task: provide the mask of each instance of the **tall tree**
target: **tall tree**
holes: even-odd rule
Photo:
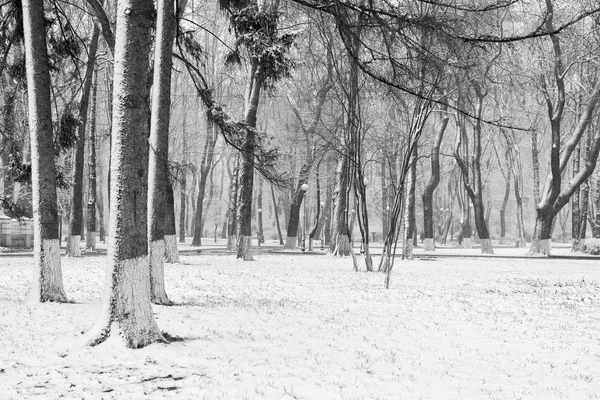
[[[148,57],[150,52],[151,30],[154,23],[155,10],[152,0],[118,0],[117,10],[114,79],[112,138],[111,153],[111,177],[110,228],[108,258],[102,309],[98,322],[84,337],[84,342],[90,345],[97,345],[110,337],[128,347],[139,348],[154,342],[163,340],[152,311],[148,254],[148,229],[147,218],[149,135],[149,78]]]
[[[90,46],[88,52],[88,57],[79,107],[79,122],[77,128],[77,144],[73,151],[73,183],[71,195],[71,208],[69,226],[69,237],[66,254],[73,257],[78,257],[81,255],[80,244],[80,238],[83,232],[84,222],[83,200],[84,158],[85,148],[85,142],[88,113],[88,109],[90,96],[96,62],[96,55],[100,31],[97,25],[94,24]]]
[[[34,271],[30,299],[35,302],[55,301],[62,302],[67,300],[63,286],[60,255],[59,232],[59,224],[57,208],[56,175],[54,153],[48,149],[53,149],[51,100],[50,93],[50,79],[45,35],[40,33],[46,32],[43,0],[24,0],[22,4],[25,45],[27,85],[29,109],[29,126],[31,145],[34,231]]]

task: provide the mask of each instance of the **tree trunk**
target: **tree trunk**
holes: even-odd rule
[[[404,215],[404,222],[403,245],[402,259],[406,259],[413,260],[413,240],[415,225],[415,203],[416,181],[416,172],[418,156],[418,144],[415,143],[411,157],[410,166],[410,170],[408,176],[408,181],[406,185],[406,197]]]
[[[446,113],[447,109],[447,105],[442,105],[442,115],[440,124],[437,129],[436,136],[431,153],[431,177],[422,194],[424,220],[423,233],[425,251],[434,251],[435,247],[434,238],[433,207],[433,200],[434,192],[438,185],[440,180],[440,163],[439,158],[440,148],[444,133],[448,124],[449,118]]]
[[[522,193],[522,182],[515,172],[513,175],[514,181],[514,191],[516,203],[517,213],[518,242],[519,247],[526,247],[524,226],[523,209],[523,205],[521,193]]]
[[[348,223],[348,200],[348,190],[350,170],[347,157],[341,155],[338,163],[334,195],[333,194],[334,203],[332,233],[332,239],[330,243],[330,251],[333,256],[349,256],[351,251],[350,234]]]
[[[236,243],[238,235],[238,215],[237,204],[238,200],[240,164],[240,155],[238,152],[235,157],[233,172],[230,178],[228,219],[227,238],[228,239],[227,246],[227,251],[232,252],[236,251]]]
[[[580,204],[580,190],[578,187],[574,192],[571,198],[571,230],[572,228],[571,236],[575,247],[575,242],[578,241],[581,219]],[[573,154],[572,165],[572,174],[575,178],[580,169],[581,143],[577,145],[577,146]]]
[[[505,178],[505,191],[502,204],[500,211],[500,223],[501,227],[500,236],[500,243],[503,243],[506,235],[506,209],[508,202],[510,193],[511,179],[511,170],[508,150],[506,154],[506,170],[504,178]]]
[[[278,210],[279,208],[276,201],[274,190],[272,184],[271,187],[270,187],[273,205],[274,213],[276,224],[277,231],[280,245],[284,245],[284,243],[281,230],[279,218],[279,214]]]
[[[89,145],[89,153],[88,160],[89,164],[88,181],[88,194],[87,213],[86,220],[87,224],[86,229],[86,249],[95,250],[96,246],[95,240],[96,224],[97,191],[96,166],[96,141],[95,137],[96,125],[97,78],[95,76],[92,91],[92,106],[90,114]]]
[[[148,210],[147,206],[148,192],[149,117],[148,58],[150,47],[150,32],[154,22],[154,9],[152,0],[120,0],[116,11],[117,16],[115,58],[113,114],[111,157],[112,180],[109,246],[103,305],[99,320],[95,326],[83,339],[89,345],[97,345],[108,339],[131,348],[139,348],[158,341],[164,341],[152,312],[148,255]]]
[[[238,204],[239,236],[237,244],[237,258],[243,258],[244,262],[253,260],[251,247],[252,229],[252,200],[254,173],[254,161],[255,163],[254,150],[256,145],[255,138],[255,132],[257,116],[261,87],[263,83],[263,73],[258,60],[253,60],[248,84],[245,97],[246,102],[245,107],[245,123],[249,127],[246,131],[242,149],[242,160],[241,165]]]
[[[310,162],[306,162],[301,168],[298,181],[292,203],[290,207],[287,229],[286,241],[283,249],[296,249],[296,241],[300,239],[297,235],[300,227],[300,210],[306,193],[301,189],[302,185],[307,184],[310,170],[312,166],[312,159]]]
[[[169,178],[165,183],[166,196],[165,201],[165,208],[166,210],[164,226],[164,240],[165,244],[164,261],[167,263],[180,263],[176,231],[176,224],[174,204],[175,201],[173,187]]]
[[[196,206],[196,212],[194,220],[194,236],[192,242],[192,246],[201,246],[202,231],[205,215],[204,201],[206,189],[206,184],[210,173],[213,166],[214,152],[217,136],[217,131],[210,117],[207,117],[207,131],[206,140],[204,144],[200,169],[200,178],[198,184],[198,194]],[[208,206],[205,210],[208,211]]]
[[[172,46],[175,35],[176,23],[176,17],[174,13],[174,0],[163,0],[158,3],[156,33],[154,65],[152,108],[150,131],[150,144],[148,194],[148,222],[151,301],[156,304],[170,304],[164,285],[165,238],[166,216],[167,211],[173,212],[173,195],[168,170],[171,93]],[[174,215],[170,215],[169,220],[174,219]],[[170,201],[171,209],[166,206]],[[169,233],[174,237],[174,232]]]
[[[263,204],[262,200],[263,196],[263,180],[259,175],[258,180],[257,205],[257,209],[258,213],[257,212],[258,226],[258,236],[257,234],[258,245],[265,243],[263,225]]]
[[[23,0],[23,17],[29,114],[29,127],[31,146],[33,210],[34,228],[34,270],[30,298],[31,302],[41,302],[52,301],[63,302],[67,300],[63,286],[59,242],[59,226],[57,204],[55,168],[53,149],[51,100],[50,93],[50,79],[45,35],[39,34],[46,31],[45,25],[43,0]]]
[[[94,25],[89,51],[81,98],[79,108],[79,122],[77,131],[78,137],[76,146],[74,150],[73,163],[73,186],[71,194],[71,209],[69,227],[69,231],[70,235],[66,252],[66,256],[77,257],[81,256],[80,247],[80,238],[83,233],[83,186],[84,164],[85,139],[89,101],[95,66],[96,53],[98,45],[98,41],[100,32],[98,26]]]
[[[180,210],[179,219],[179,243],[185,243],[186,237],[186,218],[187,212],[186,208],[187,190],[187,171],[184,169],[181,175],[180,182]],[[182,134],[183,159],[182,163],[187,164],[187,153],[185,150],[187,147],[187,134],[186,127],[187,113],[184,113],[183,119]],[[185,95],[184,97],[184,107],[185,105]]]
[[[532,147],[532,158],[533,180],[533,188],[534,202],[534,206],[537,207],[541,200],[540,191],[540,177],[539,154],[540,151],[538,147],[537,136],[537,131],[532,129],[531,133]]]

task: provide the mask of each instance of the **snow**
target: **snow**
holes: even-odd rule
[[[165,286],[176,306],[153,306],[160,330],[183,340],[133,350],[111,347],[107,343],[94,348],[76,347],[79,338],[94,325],[99,314],[104,275],[104,256],[62,259],[64,287],[73,303],[32,305],[25,302],[31,279],[32,259],[5,255],[0,258],[0,398],[65,398],[290,399],[552,399],[597,398],[600,394],[600,268],[590,260],[508,259],[497,254],[523,255],[524,249],[502,250],[492,257],[416,259],[410,262],[396,259],[389,291],[383,288],[384,274],[353,271],[352,259],[288,253],[257,253],[253,262],[236,260],[234,255],[181,255],[181,263],[165,265]],[[480,249],[446,251],[437,248],[433,255],[469,253],[475,255]]]

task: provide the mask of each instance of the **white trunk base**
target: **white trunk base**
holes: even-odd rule
[[[86,250],[96,250],[96,236],[95,232],[88,232],[90,231],[86,232]]]
[[[285,241],[284,248],[285,249],[289,250],[293,250],[296,249],[297,237],[295,236],[287,236]]]
[[[67,256],[72,257],[81,257],[80,240],[80,235],[70,235],[70,236],[67,242],[66,253]]]
[[[491,239],[481,239],[481,253],[484,254],[494,254],[493,248],[492,246]]]
[[[95,327],[83,336],[82,341],[84,345],[94,346],[108,340],[112,345],[133,348],[140,348],[155,342],[164,342],[153,314],[150,296],[149,260],[147,256],[124,260],[117,260],[114,254],[109,254],[106,275],[102,309],[100,317]]]
[[[527,255],[532,256],[547,256],[551,255],[551,239],[533,239],[531,247]]]
[[[34,262],[32,286],[30,294],[29,301],[34,303],[51,301],[54,302],[66,302],[67,298],[64,290],[63,283],[61,265],[59,239],[47,239],[40,242],[36,237],[34,245]]]
[[[413,258],[413,242],[412,238],[408,238],[408,239],[405,238],[403,245],[403,253],[402,258],[405,259],[412,260]]]
[[[237,247],[236,238],[234,235],[229,235],[227,239],[227,252],[236,252],[237,249],[235,248]]]
[[[424,250],[427,251],[433,251],[435,250],[435,246],[434,239],[432,238],[425,238],[424,241]]]
[[[350,242],[349,237],[346,235],[341,235],[341,234],[337,236],[337,240],[334,248],[332,252],[331,251],[331,255],[336,256],[347,256],[351,254],[351,250],[352,246]]]
[[[237,258],[241,258],[245,261],[253,261],[252,250],[252,246],[251,242],[252,238],[251,236],[240,236],[237,251]]]
[[[468,249],[472,249],[472,239],[470,238],[464,238],[463,241],[463,248]]]
[[[165,291],[164,274],[164,264],[165,244],[165,240],[156,240],[156,241],[149,242],[148,254],[149,252],[150,281],[151,301],[155,304],[167,305],[171,303]]]
[[[180,259],[179,258],[177,239],[176,235],[165,235],[164,238],[165,248],[164,259],[166,263],[179,263]]]

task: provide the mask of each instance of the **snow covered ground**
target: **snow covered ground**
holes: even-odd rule
[[[432,260],[396,261],[390,290],[383,289],[383,274],[352,271],[352,260],[313,255],[264,253],[253,262],[237,261],[233,256],[213,255],[181,256],[182,264],[166,265],[167,292],[177,305],[170,307],[154,306],[160,329],[182,339],[168,345],[156,344],[140,350],[116,349],[104,345],[94,348],[80,348],[75,345],[82,332],[91,327],[98,316],[104,276],[102,256],[62,260],[65,289],[73,303],[32,305],[24,303],[31,278],[31,258],[0,256],[0,399],[62,398],[292,399],[600,399],[600,265],[599,261],[569,260],[480,258],[439,258]],[[524,249],[514,249],[514,254],[523,255]]]

